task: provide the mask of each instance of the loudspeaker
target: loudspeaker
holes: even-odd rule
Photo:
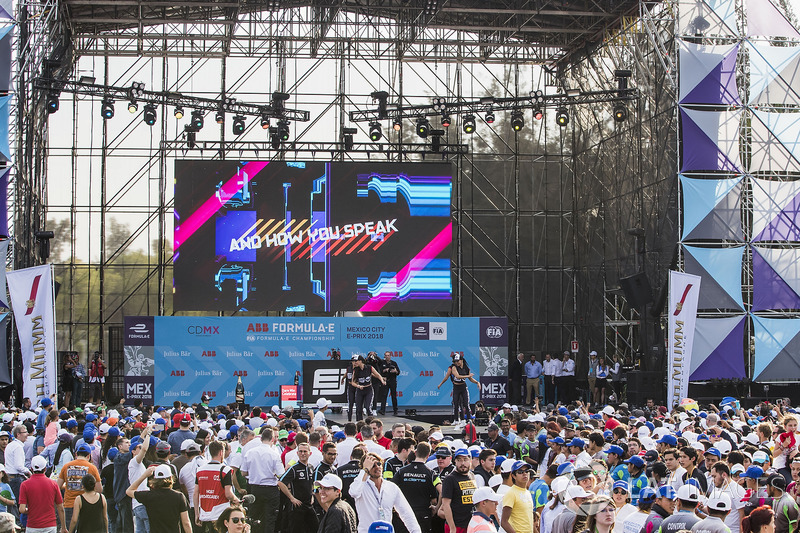
[[[653,398],[656,404],[662,403],[666,393],[665,373],[660,371],[631,371],[626,374],[627,380],[627,385],[626,400],[630,407],[645,405],[647,398]]]
[[[631,307],[638,309],[644,308],[649,303],[653,301],[652,289],[647,276],[645,272],[640,272],[628,277],[620,278],[619,282],[626,299]]]

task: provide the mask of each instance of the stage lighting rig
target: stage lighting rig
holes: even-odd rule
[[[234,135],[240,135],[244,133],[246,125],[245,124],[245,120],[244,116],[240,115],[235,115],[233,119],[232,126],[232,131]]]
[[[369,135],[370,139],[374,142],[381,141],[383,133],[382,135],[381,123],[377,122],[370,123]]]
[[[138,105],[136,101],[132,100],[128,103],[128,104],[127,108],[129,112],[129,113],[133,114],[137,112],[138,110]]]
[[[495,115],[491,107],[490,107],[485,116],[485,122],[488,124],[492,124],[495,120]]]
[[[288,121],[283,119],[278,121],[278,134],[282,142],[288,141],[290,136],[290,131],[289,127],[290,125]]]
[[[416,126],[416,131],[417,135],[421,138],[427,138],[429,133],[430,125],[427,119],[422,117],[417,119]]]
[[[181,120],[184,116],[184,108],[179,105],[175,107],[174,112],[174,116],[177,120]]]
[[[543,90],[530,91],[531,102],[534,106],[539,107],[545,104],[545,96]]]
[[[447,107],[446,99],[441,97],[435,97],[432,101],[432,107],[435,112],[445,114]]]
[[[563,107],[558,108],[556,116],[556,121],[557,125],[561,127],[565,127],[569,122],[569,114],[567,108],[562,106]]]
[[[216,112],[215,117],[215,122],[220,125],[223,125],[225,121],[225,115],[224,111],[220,111],[222,110]]]
[[[102,118],[106,120],[110,119],[114,117],[114,101],[109,98],[104,98],[101,105],[101,114]]]
[[[517,132],[521,131],[524,127],[524,118],[522,110],[517,109],[512,111],[511,118],[511,126],[514,131]]]
[[[128,92],[129,97],[132,102],[144,96],[145,84],[141,82],[133,82]]]
[[[204,120],[203,111],[198,109],[194,109],[191,114],[191,124],[193,128],[197,131],[199,131],[203,128],[204,124]]]
[[[627,109],[625,105],[620,103],[615,106],[613,112],[613,117],[616,122],[622,122],[626,120],[627,116]]]
[[[156,105],[149,103],[144,106],[143,121],[149,126],[154,126],[157,120]]]
[[[378,103],[378,115],[380,119],[388,118],[387,105],[389,94],[385,91],[376,91],[370,94],[373,101]]]
[[[476,126],[475,115],[471,114],[463,116],[463,129],[464,133],[469,134],[475,133]]]
[[[620,97],[624,97],[627,91],[628,87],[628,79],[632,76],[632,71],[629,69],[618,69],[614,71],[614,76],[617,80],[617,95]]]
[[[350,128],[342,128],[342,140],[346,151],[352,151],[354,144],[354,140],[353,136],[358,133],[357,128],[348,127]]]
[[[395,118],[393,122],[393,128],[394,130],[399,132],[401,129],[402,123],[400,119],[399,118]]]
[[[273,116],[283,116],[285,109],[285,103],[290,97],[289,93],[284,93],[277,91],[272,93],[271,105],[270,105],[273,111]]]
[[[196,135],[197,131],[190,125],[184,125],[184,137],[187,143],[187,147],[190,149],[194,149],[196,146]]]
[[[544,116],[544,111],[538,106],[534,108],[533,112],[533,116],[535,120],[542,120]]]
[[[221,107],[223,111],[231,111],[235,105],[236,103],[236,99],[231,97],[225,97],[222,101]]]
[[[431,150],[434,152],[439,152],[441,149],[441,139],[445,134],[445,130],[430,130],[431,142]]]
[[[269,128],[271,145],[273,149],[278,150],[281,145],[281,138],[278,132],[278,127],[274,126]]]
[[[58,111],[59,107],[59,94],[56,92],[51,92],[47,94],[46,101],[46,108],[48,113],[52,114]]]
[[[441,123],[443,127],[448,128],[451,124],[451,119],[449,115],[445,114],[444,114],[441,119]]]
[[[268,112],[264,109],[261,114],[260,120],[260,124],[262,129],[268,130],[270,126],[270,118]]]

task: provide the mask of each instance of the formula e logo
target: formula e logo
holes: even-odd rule
[[[144,323],[139,323],[134,325],[129,328],[132,332],[139,334],[144,334],[149,333],[149,330]]]
[[[187,328],[187,332],[192,335],[199,335],[203,336],[214,335],[219,335],[219,326],[190,326]]]
[[[322,396],[331,396],[343,394],[345,390],[345,384],[341,381],[346,374],[347,369],[326,368],[319,368],[314,371],[312,384],[312,393],[315,397]]]
[[[491,325],[486,328],[486,334],[487,338],[496,339],[501,338],[504,332],[502,327],[497,325]]]
[[[425,322],[412,322],[412,340],[429,340],[429,323]]]

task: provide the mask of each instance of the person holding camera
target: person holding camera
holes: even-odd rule
[[[92,385],[92,403],[97,405],[104,399],[103,388],[105,381],[105,372],[106,366],[100,352],[95,350],[90,366],[89,373],[89,381]]]

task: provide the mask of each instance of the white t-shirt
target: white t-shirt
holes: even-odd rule
[[[135,456],[128,464],[128,477],[131,484],[135,481],[147,470],[143,463],[136,462]],[[150,490],[146,480],[141,483],[137,489],[137,491],[145,491]],[[134,497],[132,500],[132,510],[142,505]]]
[[[740,533],[740,515],[739,510],[745,507],[746,502],[742,501],[745,495],[745,489],[736,483],[730,481],[721,488],[715,488],[712,483],[708,498],[717,497],[721,494],[728,494],[732,504],[732,509],[726,516],[724,521],[726,526],[731,530],[731,533]]]
[[[623,507],[617,510],[615,514],[615,519],[614,526],[611,533],[623,533],[624,525],[625,520],[638,510],[637,507],[627,502]]]
[[[636,512],[630,514],[624,521],[622,527],[623,533],[639,533],[643,527],[650,513]]]
[[[554,522],[557,516],[561,514],[566,508],[566,507],[563,503],[559,501],[555,508],[551,509],[552,501],[548,501],[542,510],[541,515],[540,533],[550,533]]]

